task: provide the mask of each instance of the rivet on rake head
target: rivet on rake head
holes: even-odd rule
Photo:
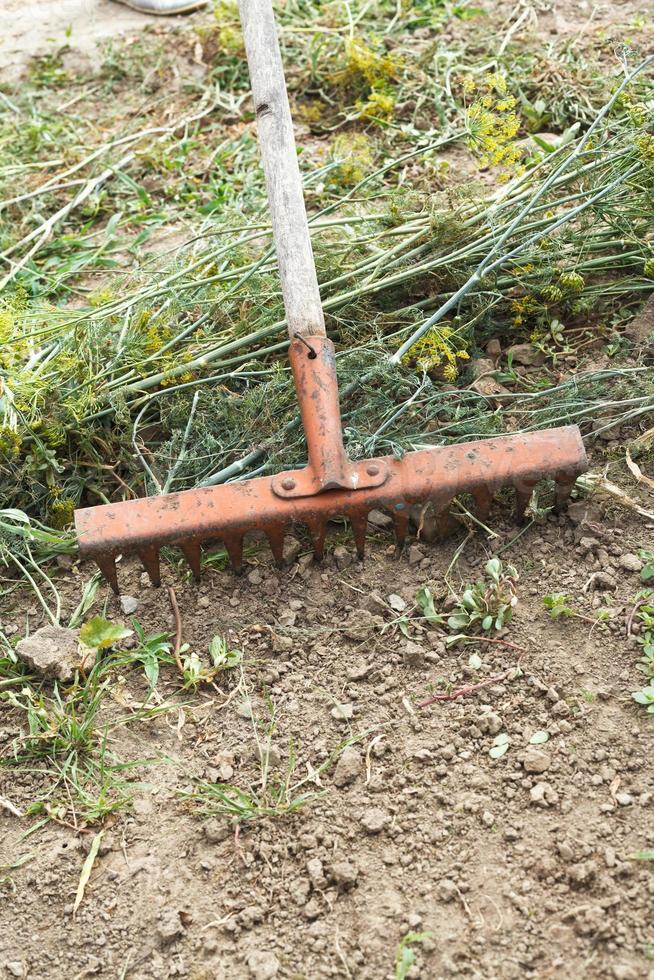
[[[282,488],[287,491],[290,491],[296,488],[296,483],[294,479],[290,478],[287,478],[282,481]]]
[[[370,476],[374,476],[378,475],[379,471],[379,466],[373,463],[366,466],[366,473]]]

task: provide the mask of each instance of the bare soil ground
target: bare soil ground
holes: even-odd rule
[[[137,771],[134,807],[106,833],[83,904],[74,918],[72,902],[90,836],[51,825],[20,841],[30,822],[2,815],[3,865],[32,852],[7,889],[0,957],[7,974],[46,979],[77,976],[192,977],[392,977],[395,949],[406,931],[428,931],[432,937],[418,946],[414,977],[654,977],[650,907],[654,882],[649,866],[629,857],[652,844],[652,726],[633,702],[635,639],[624,636],[638,577],[620,568],[621,555],[651,543],[652,528],[589,504],[576,503],[569,518],[551,518],[530,528],[503,556],[516,562],[521,576],[517,614],[506,639],[526,652],[489,644],[476,646],[484,664],[478,672],[467,666],[471,650],[446,651],[438,631],[426,629],[405,640],[387,598],[397,594],[411,607],[416,590],[428,581],[438,593],[456,545],[415,545],[399,563],[390,556],[391,542],[379,533],[363,566],[341,551],[318,567],[305,556],[279,572],[263,552],[250,560],[244,578],[213,570],[199,586],[174,581],[182,610],[185,640],[201,651],[219,631],[244,650],[248,697],[255,718],[266,728],[272,699],[277,713],[271,761],[281,777],[295,752],[297,779],[313,773],[350,737],[356,737],[352,767],[331,765],[307,787],[324,793],[293,815],[258,821],[235,837],[225,822],[199,820],[177,794],[196,776],[246,786],[260,776],[253,722],[243,709],[244,691],[228,687],[199,698],[174,696],[175,677],[169,673],[160,691],[178,698],[179,710],[112,736],[111,749],[120,759],[161,758],[160,764]],[[146,586],[139,567],[121,569],[123,589],[139,600],[136,616],[149,633],[159,631],[171,620],[166,591]],[[543,609],[542,596],[555,590],[585,598],[585,614],[601,602],[617,614],[612,623],[592,628],[585,620],[551,621]],[[507,672],[521,658],[522,672],[458,700],[418,708],[433,683],[445,678],[454,687]],[[476,579],[489,551],[476,538],[456,566],[455,581]],[[39,779],[5,773],[0,791],[18,805],[32,799]],[[146,691],[138,671],[126,674],[121,704],[137,704]],[[510,735],[510,750],[495,762],[488,751],[499,731]],[[537,729],[551,736],[531,762],[529,740]],[[517,529],[500,521],[498,547],[506,545]],[[25,611],[16,609],[2,620],[23,630]],[[352,706],[348,722],[332,716],[335,704]],[[596,571],[604,572],[598,592],[583,588]],[[115,599],[107,597],[110,618],[125,620]],[[79,584],[68,589],[70,608],[78,601]],[[7,718],[4,740],[16,734]]]
[[[29,0],[2,0],[3,30],[0,42],[0,80],[8,80],[16,78],[29,58],[55,51],[67,44],[73,52],[93,56],[98,41],[136,32],[161,22],[160,18],[142,14],[113,0]],[[181,17],[166,18],[166,23],[174,24],[182,21]]]

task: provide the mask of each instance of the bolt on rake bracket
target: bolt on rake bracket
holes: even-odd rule
[[[289,355],[306,438],[308,453],[308,465],[304,470],[276,474],[271,481],[272,490],[277,497],[288,499],[312,496],[330,490],[361,490],[382,486],[389,477],[388,465],[383,459],[371,459],[363,461],[351,461],[346,454],[343,444],[334,348],[330,340],[323,336],[310,336],[293,340],[289,348]]]

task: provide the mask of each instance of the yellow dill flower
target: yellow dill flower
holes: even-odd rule
[[[443,374],[444,378],[448,381],[453,381],[457,379],[458,373],[456,366],[451,363],[447,364],[443,370]]]
[[[463,81],[462,87],[464,94],[469,95],[474,93],[477,88],[477,84],[475,80],[472,76],[466,76]]]
[[[456,353],[456,357],[463,360],[466,360],[470,359],[470,354],[465,350],[458,350]]]
[[[498,94],[503,95],[507,92],[507,82],[505,76],[504,76],[498,72],[486,76],[485,81],[489,89],[494,89]]]
[[[22,444],[22,439],[18,432],[7,424],[0,427],[0,460],[7,461],[15,459],[19,456]]]
[[[390,95],[377,91],[372,91],[365,103],[357,102],[357,107],[362,118],[375,121],[379,120],[384,121],[389,121],[393,117],[395,109],[395,99]]]
[[[75,501],[70,498],[55,499],[50,505],[49,510],[49,519],[51,524],[55,529],[62,530],[72,523],[75,509]]]

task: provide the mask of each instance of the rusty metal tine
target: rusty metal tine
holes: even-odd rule
[[[240,574],[242,570],[243,535],[223,535],[223,542],[226,549],[233,569],[236,574]]]
[[[285,534],[286,529],[283,524],[281,527],[268,526],[265,531],[274,559],[279,568],[283,563],[283,554]]]
[[[183,540],[177,543],[184,555],[190,567],[194,577],[197,581],[201,576],[201,545],[199,540],[191,538]]]
[[[116,595],[120,594],[117,575],[117,568],[114,554],[98,554],[95,559],[98,566],[101,572],[110,585],[113,591]]]
[[[364,508],[351,511],[348,515],[355,543],[358,558],[362,560],[364,558],[367,527],[368,508]]]
[[[402,511],[394,510],[392,517],[394,528],[396,544],[396,552],[401,552],[407,536],[409,523],[409,510],[405,507]]]
[[[554,509],[557,514],[566,509],[570,495],[576,481],[575,477],[571,478],[566,475],[557,475],[555,479],[555,502]]]
[[[529,481],[525,480],[518,484],[514,484],[516,497],[515,508],[515,519],[519,522],[524,519],[526,510],[530,502],[537,481]]]
[[[450,513],[450,509],[453,498],[444,505],[440,504],[436,513],[436,528],[437,538],[441,540],[447,537],[462,526]]]
[[[472,491],[472,495],[475,503],[475,516],[485,524],[489,517],[493,496],[493,491],[487,487],[479,486]]]
[[[309,530],[312,540],[314,555],[317,561],[322,561],[324,554],[324,547],[327,530],[327,518],[323,520],[308,520],[305,522]]]
[[[161,583],[159,549],[154,545],[139,548],[137,553],[154,586],[159,586]]]

